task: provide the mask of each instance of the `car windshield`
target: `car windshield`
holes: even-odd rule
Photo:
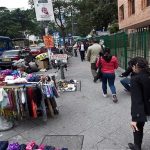
[[[4,56],[13,56],[18,55],[19,51],[15,51],[11,50],[10,51],[6,51],[1,55]]]

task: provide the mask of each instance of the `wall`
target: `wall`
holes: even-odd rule
[[[146,8],[142,9],[142,3],[141,1],[143,0],[135,0],[135,14],[134,14],[130,16],[128,16],[128,0],[118,0],[118,16],[119,16],[120,16],[119,11],[120,5],[121,7],[124,3],[124,20],[121,20],[119,19],[119,28],[122,29],[126,29],[139,28],[150,25],[150,6],[148,7],[144,7]],[[117,17],[119,18],[120,18],[120,17]]]

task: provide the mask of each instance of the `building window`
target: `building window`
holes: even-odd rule
[[[130,15],[135,14],[135,0],[128,0],[128,4],[129,16],[132,16]]]
[[[147,7],[150,6],[150,0],[142,0],[141,3],[142,10],[143,9]]]
[[[120,21],[123,20],[124,20],[124,5],[122,5],[121,7],[120,5],[119,11]]]
[[[147,6],[150,6],[150,0],[147,0]]]

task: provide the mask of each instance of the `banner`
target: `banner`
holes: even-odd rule
[[[37,21],[54,21],[54,15],[52,3],[52,0],[34,0],[34,3],[36,15]]]
[[[44,43],[46,48],[50,48],[54,47],[54,44],[53,37],[48,35],[49,36],[43,36]]]

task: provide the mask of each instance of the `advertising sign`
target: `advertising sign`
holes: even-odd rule
[[[50,48],[54,47],[54,44],[53,37],[49,35],[47,36],[43,36],[44,43],[46,48]]]
[[[34,0],[34,3],[36,15],[37,21],[54,21],[54,14],[53,9],[52,0]]]
[[[55,60],[53,59],[58,60],[67,60],[67,54],[55,54],[50,56],[52,61],[53,60]]]

